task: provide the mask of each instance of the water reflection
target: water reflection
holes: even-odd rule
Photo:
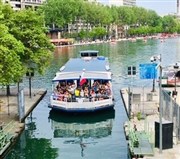
[[[104,111],[97,114],[85,114],[77,115],[71,116],[73,115],[63,113],[59,114],[59,112],[54,112],[56,111],[51,110],[49,118],[51,121],[51,125],[54,132],[54,138],[63,137],[81,137],[86,138],[90,137],[97,138],[105,137],[111,134],[113,120],[115,116],[115,112],[113,108],[112,110]]]
[[[25,130],[21,135],[19,139],[19,141],[16,145],[16,146],[4,159],[41,159],[56,159],[58,156],[58,148],[55,148],[53,147],[50,139],[42,138],[37,138],[33,137],[33,134],[28,132],[32,132]],[[36,129],[34,124],[32,122],[31,126],[34,126],[30,128],[33,130]],[[38,148],[37,146],[38,144]]]
[[[53,131],[53,134],[54,138],[65,138],[64,143],[65,144],[79,144],[81,149],[81,155],[83,158],[84,154],[84,149],[90,144],[95,145],[93,144],[99,143],[95,140],[93,139],[104,138],[110,135],[111,135],[113,124],[113,120],[115,117],[115,109],[105,111],[96,113],[86,115],[88,114],[75,115],[63,113],[56,112],[52,110],[50,112],[49,119],[51,123],[51,127]]]

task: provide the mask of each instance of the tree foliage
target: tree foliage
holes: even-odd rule
[[[20,60],[20,54],[23,54],[24,48],[23,44],[12,36],[13,35],[9,34],[8,29],[5,25],[1,24],[0,25],[0,83],[3,85],[8,85],[8,84],[16,82],[20,80],[24,73],[24,70],[22,64]]]
[[[176,31],[177,29],[177,24],[174,18],[172,17],[174,16],[164,16],[162,19],[162,24],[163,32],[168,33],[172,33]]]
[[[34,66],[39,73],[43,73],[45,68],[47,67],[50,61],[51,57],[51,52],[53,48],[50,42],[45,33],[47,32],[46,28],[44,26],[44,21],[43,17],[37,14],[37,12],[30,10],[22,10],[15,13],[15,17],[12,21],[14,25],[10,28],[10,32],[19,40],[22,41],[23,45],[25,46],[25,50],[23,56],[21,56],[21,60],[26,68],[28,69]]]
[[[0,84],[7,85],[15,82],[19,82],[22,78],[25,73],[32,67],[40,73],[43,73],[45,69],[48,65],[52,56],[50,51],[53,51],[53,46],[48,38],[46,34],[47,30],[44,26],[44,17],[36,12],[31,10],[22,10],[17,12],[12,10],[12,8],[8,5],[4,5],[0,2],[0,60],[1,58],[0,67]]]
[[[135,32],[139,34],[140,32],[145,34],[150,33],[150,34],[159,32],[176,32],[180,27],[178,27],[179,23],[174,21],[176,18],[172,16],[164,17],[159,16],[156,12],[152,10],[148,10],[144,8],[135,6],[131,7],[125,6],[111,6],[111,7],[100,4],[95,1],[91,2],[83,0],[66,0],[68,1],[60,0],[48,0],[42,8],[41,12],[44,12],[45,16],[46,24],[50,26],[57,26],[63,28],[69,23],[75,23],[75,21],[81,19],[85,23],[90,24],[91,27],[102,27],[109,28],[113,24],[121,26],[126,25],[131,26],[129,32]],[[138,29],[135,27],[141,27]]]

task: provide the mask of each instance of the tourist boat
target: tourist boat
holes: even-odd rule
[[[100,110],[108,109],[114,107],[113,97],[112,84],[112,74],[109,65],[108,58],[103,56],[99,56],[99,51],[93,50],[87,50],[79,52],[79,57],[75,58],[71,58],[65,65],[61,67],[52,81],[52,93],[50,99],[50,103],[49,107],[53,109],[59,110],[67,112],[94,112]]]

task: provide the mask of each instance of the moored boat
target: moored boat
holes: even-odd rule
[[[180,66],[179,68],[180,64],[178,63],[174,64],[176,65],[169,66],[164,69],[163,68],[162,82],[162,86],[180,86],[180,68],[179,70]]]
[[[107,58],[103,56],[98,56],[99,51],[93,50],[87,50],[83,51],[80,51],[80,58],[72,58],[63,66],[60,69],[56,74],[55,78],[52,81],[52,93],[49,106],[53,109],[59,110],[67,112],[92,112],[105,109],[113,108],[114,106],[113,98],[112,83],[112,75],[110,71],[109,63]]]

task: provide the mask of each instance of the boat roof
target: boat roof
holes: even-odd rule
[[[68,62],[63,66],[60,68],[59,72],[56,73],[56,77],[52,80],[54,81],[65,80],[79,79],[81,78],[92,79],[98,79],[111,80],[111,75],[108,58],[106,58],[103,56],[89,56],[89,55],[98,53],[100,51],[92,50],[87,50],[79,52],[82,53],[88,54],[88,56],[83,56],[79,58],[70,58]]]
[[[63,68],[62,72],[72,72],[85,70],[88,71],[96,71],[105,72],[110,70],[107,70],[108,65],[109,67],[108,59],[104,57],[100,56],[102,57],[92,58],[91,57],[85,58],[71,58],[64,66],[64,70]]]
[[[100,79],[105,80],[111,80],[111,72],[98,72],[84,71],[86,72],[82,71],[78,71],[80,72],[58,72],[53,80],[53,82],[64,80],[74,80],[78,79],[77,80],[81,78],[88,79],[92,79],[96,80]]]

